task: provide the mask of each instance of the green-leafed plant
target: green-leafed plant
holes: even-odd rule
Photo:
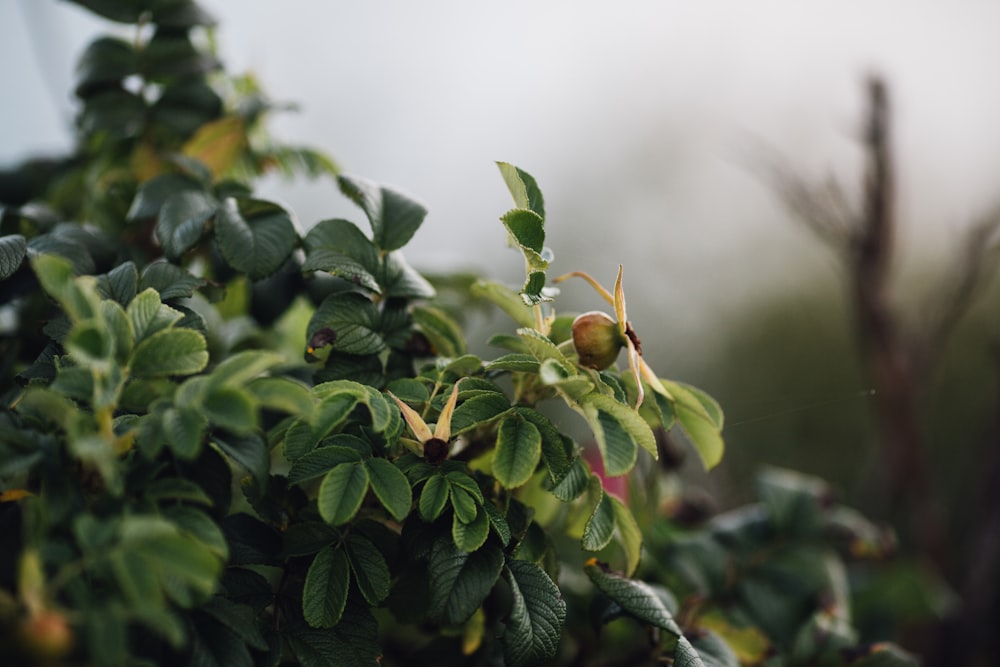
[[[18,665],[305,665],[442,664],[909,665],[912,660],[890,645],[861,645],[852,623],[843,557],[886,554],[882,532],[830,499],[818,482],[775,470],[761,478],[761,504],[694,529],[683,526],[676,484],[663,434],[678,433],[710,468],[723,456],[722,410],[704,391],[660,377],[647,365],[625,307],[622,269],[611,291],[577,270],[550,281],[543,195],[531,175],[504,162],[498,165],[516,206],[500,218],[527,267],[520,291],[485,279],[465,284],[463,305],[485,300],[509,314],[515,323],[490,339],[499,354],[487,360],[468,354],[455,303],[437,302],[435,289],[400,253],[427,215],[424,206],[391,188],[343,174],[317,152],[272,146],[259,124],[269,107],[250,82],[225,78],[204,36],[212,18],[189,0],[77,0],[105,17],[137,26],[134,41],[100,38],[84,53],[79,72],[79,151],[67,161],[7,174],[0,240],[3,369],[0,439],[0,650]],[[343,218],[319,221],[302,236],[289,210],[253,197],[252,180],[267,168],[297,165],[331,176],[367,218],[368,231]],[[575,276],[592,285],[614,314],[563,315],[554,309],[555,283]],[[582,416],[593,435],[593,451],[568,437],[547,407],[561,402]],[[615,368],[624,348],[629,370]]]

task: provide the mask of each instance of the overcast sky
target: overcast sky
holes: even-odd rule
[[[832,271],[833,263],[799,226],[792,224],[753,170],[746,146],[762,140],[816,178],[833,169],[849,180],[858,163],[855,143],[865,74],[878,71],[889,81],[894,102],[901,203],[910,239],[925,239],[925,249],[946,248],[953,232],[1000,199],[1000,2],[986,0],[752,1],[748,0],[617,2],[514,0],[489,3],[428,1],[202,0],[219,19],[218,44],[229,71],[252,71],[274,98],[298,102],[302,111],[274,118],[277,137],[326,149],[345,169],[415,193],[432,212],[408,252],[418,266],[437,269],[471,267],[496,275],[516,275],[521,261],[503,246],[505,235],[496,218],[511,205],[493,160],[511,161],[536,175],[548,204],[548,239],[556,254],[556,271],[587,269],[609,284],[619,261],[626,264],[626,284],[646,283],[662,309],[684,308],[693,296],[721,307],[751,297],[759,286],[796,278],[802,270]],[[0,118],[0,163],[9,164],[30,154],[66,150],[71,143],[71,70],[81,50],[106,24],[59,0],[6,0],[0,3],[0,81],[6,94]],[[303,227],[334,215],[360,219],[328,183],[296,185],[268,181],[264,191],[295,209]],[[703,325],[690,317],[690,332]]]

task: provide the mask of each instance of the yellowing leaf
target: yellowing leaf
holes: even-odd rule
[[[227,116],[202,126],[183,146],[182,153],[203,163],[211,172],[214,178],[224,174],[234,166],[245,149],[247,142],[245,122],[242,118],[235,116]]]
[[[139,184],[149,181],[165,172],[165,163],[160,157],[156,150],[150,143],[144,141],[137,144],[130,157],[130,165],[133,176]]]

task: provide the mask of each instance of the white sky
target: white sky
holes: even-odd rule
[[[501,3],[383,0],[350,3],[321,0],[202,0],[220,20],[219,45],[230,71],[253,71],[275,99],[299,102],[302,112],[275,117],[272,127],[280,139],[324,148],[349,171],[414,192],[432,211],[407,253],[419,268],[470,268],[515,279],[521,260],[505,247],[498,216],[511,205],[493,160],[511,161],[535,175],[547,197],[549,241],[556,253],[556,272],[584,268],[610,284],[617,264],[624,261],[633,319],[685,308],[697,299],[712,309],[726,309],[774,283],[799,280],[806,272],[835,274],[833,261],[784,212],[745,160],[747,142],[761,140],[785,153],[805,173],[821,177],[829,168],[850,178],[858,156],[852,141],[861,108],[861,81],[870,70],[886,75],[894,98],[901,204],[910,242],[935,252],[958,242],[948,235],[1000,200],[1000,2],[981,0],[756,1],[740,0],[619,2],[510,0]],[[0,1],[0,80],[6,93],[0,117],[0,164],[69,147],[73,105],[68,96],[75,59],[104,22],[90,20],[78,7],[55,0]],[[304,226],[334,215],[363,221],[328,182],[298,185],[268,181],[264,191],[294,208]],[[673,324],[680,334],[696,335],[705,321],[693,315]]]

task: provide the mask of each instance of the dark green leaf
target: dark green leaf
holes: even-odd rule
[[[218,204],[211,196],[201,191],[188,190],[174,193],[167,198],[161,207],[156,225],[156,235],[168,259],[177,260],[188,250],[198,243],[205,232],[207,221],[216,214]]]
[[[490,392],[473,397],[460,404],[454,411],[451,424],[453,434],[459,434],[483,424],[489,422],[507,412],[510,408],[510,403],[504,394]]]
[[[450,485],[444,477],[436,474],[428,478],[421,492],[418,507],[419,513],[424,520],[430,522],[438,518],[443,512],[450,495]]]
[[[328,248],[322,247],[309,252],[306,260],[301,267],[301,271],[324,271],[357,285],[377,293],[381,293],[382,289],[377,279],[359,261]]]
[[[412,312],[413,320],[428,338],[434,351],[438,356],[451,357],[458,357],[466,353],[465,339],[460,326],[442,310],[428,306],[415,306]]]
[[[267,651],[267,643],[258,626],[255,612],[251,607],[233,602],[225,597],[217,595],[204,605],[200,609],[228,628],[247,645],[258,651]]]
[[[192,459],[199,453],[208,424],[206,418],[196,408],[185,406],[180,407],[170,407],[162,413],[162,431],[167,443],[177,456],[183,459]]]
[[[133,0],[69,0],[75,4],[82,6],[99,15],[110,20],[125,23],[137,23],[140,16],[145,9],[144,3],[140,3]]]
[[[339,624],[331,629],[308,629],[292,628],[284,635],[302,667],[372,667],[377,665],[380,652],[378,638],[378,626],[367,607],[355,604],[349,602]]]
[[[156,177],[142,184],[138,189],[135,197],[126,215],[127,220],[132,221],[150,218],[157,216],[166,201],[172,196],[181,192],[188,192],[203,193],[204,187],[200,182],[188,176],[175,173],[168,173]]]
[[[517,207],[523,209],[529,209],[541,217],[545,218],[544,202],[542,194],[534,178],[523,170],[511,164],[504,162],[497,162],[498,166]]]
[[[212,500],[199,485],[190,480],[174,477],[168,477],[151,482],[144,491],[145,497],[155,502],[170,501],[181,501],[192,502],[208,506],[212,506]]]
[[[351,568],[360,591],[367,602],[373,606],[380,605],[388,596],[390,584],[390,574],[388,566],[383,555],[371,540],[364,536],[353,532],[346,540],[345,545]]]
[[[321,304],[311,318],[307,330],[307,340],[312,339],[315,334],[322,329],[327,329],[334,333],[334,338],[329,342],[334,352],[342,352],[354,355],[371,355],[382,351],[386,344],[378,332],[380,318],[377,310],[372,302],[363,295],[351,292],[329,295]]]
[[[367,272],[373,276],[379,273],[381,265],[378,250],[357,226],[347,220],[339,219],[330,219],[319,222],[311,229],[302,241],[307,251],[307,264],[311,261],[314,252],[325,251],[344,256],[354,260]]]
[[[458,486],[452,485],[451,490],[451,500],[455,516],[461,522],[469,523],[475,520],[478,512],[478,505],[477,501],[469,491]]]
[[[288,529],[282,534],[282,557],[293,557],[310,555],[318,552],[325,547],[340,539],[340,532],[324,523],[313,521],[302,521],[288,525]]]
[[[0,280],[4,280],[13,274],[21,265],[27,253],[27,242],[24,236],[17,234],[0,237]]]
[[[330,470],[343,463],[349,463],[360,462],[362,457],[357,451],[349,447],[335,446],[324,446],[316,449],[303,455],[295,460],[288,475],[288,484],[297,484],[324,475]]]
[[[390,188],[378,185],[366,179],[341,175],[337,178],[341,191],[362,208],[371,223],[374,243],[383,251],[397,250],[408,242],[422,223],[427,211],[425,207],[403,194]]]
[[[164,301],[172,299],[191,297],[197,289],[206,284],[205,280],[193,276],[184,269],[171,263],[164,259],[160,259],[151,263],[143,270],[141,278],[140,289],[154,288],[159,294],[160,299]]]
[[[248,471],[259,483],[263,483],[268,477],[270,462],[267,444],[261,435],[255,432],[249,432],[244,434],[230,433],[216,433],[212,435],[212,440],[228,458]]]
[[[581,457],[577,457],[573,462],[564,478],[557,484],[552,487],[552,494],[564,502],[568,502],[578,497],[586,490],[588,482],[590,478],[590,470]]]
[[[609,571],[594,559],[590,559],[584,566],[585,572],[598,589],[619,605],[628,613],[640,621],[660,628],[680,637],[682,632],[661,598],[654,589],[643,581],[630,579]]]
[[[542,569],[533,563],[520,560],[508,560],[505,571],[512,595],[512,607],[506,622],[506,631],[503,639],[507,664],[514,667],[543,664],[555,658],[566,615],[566,605],[557,586]]]
[[[127,306],[136,295],[138,291],[139,274],[135,264],[130,260],[119,265],[104,275],[98,277],[97,288],[102,297],[113,300],[123,306]],[[0,248],[0,255],[2,255],[2,248]],[[0,239],[1,244],[4,239]]]
[[[120,84],[125,78],[137,73],[137,60],[135,50],[130,43],[122,39],[111,37],[101,37],[92,42],[86,49],[77,64],[77,79],[76,94],[81,97],[86,97],[92,90],[107,86]]]
[[[499,425],[493,462],[493,473],[500,484],[509,489],[519,487],[528,481],[538,464],[541,455],[542,441],[541,435],[534,424],[516,413],[502,419]]]
[[[503,552],[490,542],[471,554],[457,548],[450,539],[438,540],[431,551],[429,567],[430,579],[430,593],[429,612],[432,617],[440,618],[451,624],[464,623],[483,602],[498,579],[504,562]]]
[[[591,480],[597,480],[595,496],[599,494],[599,500],[592,512],[585,526],[582,539],[582,548],[591,551],[599,551],[609,544],[614,535],[615,523],[615,513],[611,498],[600,487],[600,478],[593,476]]]
[[[330,628],[336,625],[340,620],[345,608],[350,580],[350,567],[346,553],[343,549],[328,546],[319,552],[313,560],[306,575],[305,584],[303,589],[302,608],[304,618],[311,626],[319,628]]]
[[[408,479],[399,469],[388,460],[380,458],[370,458],[365,461],[372,490],[382,504],[397,521],[401,521],[409,514],[412,504],[412,491]]]
[[[211,54],[199,51],[191,42],[186,31],[168,30],[157,30],[140,55],[140,65],[147,78],[156,81],[163,81],[182,78],[207,73],[219,67],[219,63]]]
[[[280,268],[298,242],[298,237],[288,211],[270,202],[248,199],[238,201],[230,197],[225,200],[216,217],[215,231],[220,251],[230,266],[249,275],[251,279],[258,280],[270,275]]]
[[[474,552],[484,544],[489,535],[490,525],[489,517],[482,505],[476,504],[474,518],[470,521],[463,521],[457,511],[453,514],[452,529],[452,538],[459,549],[468,552]],[[453,489],[453,497],[457,490]]]
[[[428,299],[435,297],[435,291],[432,285],[418,272],[409,265],[403,257],[402,252],[390,252],[384,259],[384,277],[381,282],[385,296],[409,299]]]
[[[116,137],[133,137],[140,132],[147,105],[141,96],[122,90],[112,90],[99,93],[87,99],[77,121],[82,132],[88,135],[100,132],[107,132]]]
[[[244,390],[229,386],[222,386],[207,393],[202,400],[201,405],[205,415],[213,425],[219,426],[237,434],[243,434],[253,431],[257,425],[256,407],[249,393]]]
[[[317,502],[320,515],[328,523],[335,525],[346,523],[355,515],[360,507],[369,485],[368,471],[361,462],[341,464],[328,472],[320,486]]]

